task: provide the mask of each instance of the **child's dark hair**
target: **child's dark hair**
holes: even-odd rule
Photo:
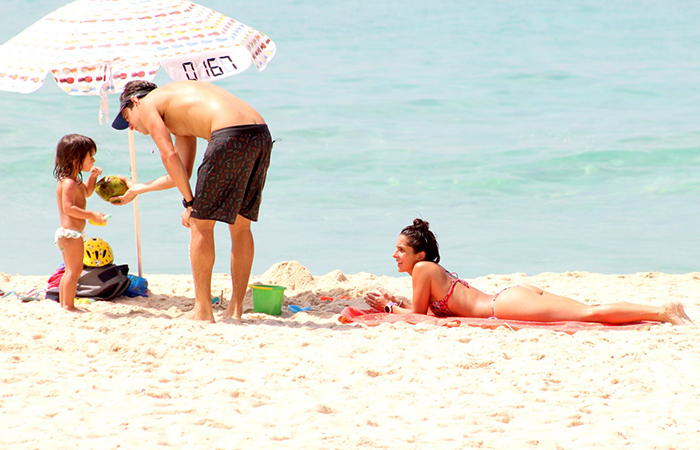
[[[70,134],[61,138],[58,143],[56,150],[55,167],[53,173],[56,179],[61,180],[71,176],[76,173],[79,181],[82,181],[82,175],[81,171],[83,162],[86,156],[96,151],[97,147],[94,141],[89,137],[78,134]]]
[[[421,219],[418,218],[414,219],[413,224],[406,227],[401,231],[401,234],[407,237],[407,244],[412,247],[415,252],[425,252],[426,257],[425,260],[437,263],[440,261],[439,248],[436,237],[433,232],[429,230],[429,223]]]

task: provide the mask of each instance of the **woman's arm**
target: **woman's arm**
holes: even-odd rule
[[[427,314],[428,310],[428,305],[431,294],[431,287],[436,273],[443,270],[439,265],[431,262],[419,262],[414,267],[412,275],[412,284],[413,288],[412,301],[411,305],[402,304],[391,294],[380,288],[378,292],[368,292],[365,297],[366,303],[373,308],[382,311],[386,311],[385,307],[391,303],[395,303],[391,307],[391,313],[408,314],[414,313],[423,314]]]
[[[398,299],[397,298],[380,287],[377,291],[368,292],[364,297],[367,304],[373,308],[383,312],[387,312],[385,309],[387,305],[391,305],[391,312],[401,314],[410,314],[414,312],[411,306]]]
[[[415,264],[412,274],[412,284],[413,290],[412,297],[413,311],[422,314],[426,314],[431,296],[431,288],[436,268],[441,269],[436,263],[422,261]]]

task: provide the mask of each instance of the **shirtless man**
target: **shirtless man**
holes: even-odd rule
[[[159,150],[167,175],[146,183],[132,184],[124,196],[112,199],[122,204],[130,202],[139,194],[177,187],[183,196],[182,224],[191,230],[190,256],[195,290],[195,305],[191,313],[192,319],[215,322],[211,305],[211,278],[215,257],[214,226],[217,221],[228,223],[232,242],[231,257],[232,298],[222,318],[241,320],[243,301],[250,275],[254,253],[254,242],[249,222],[257,220],[272,147],[271,136],[262,116],[245,102],[214,84],[196,81],[173,82],[160,88],[148,81],[138,80],[127,83],[120,99],[120,110],[112,125],[117,130],[129,128],[152,137]],[[196,138],[202,138],[209,142],[202,163],[198,169],[195,194],[190,185],[196,153]]]

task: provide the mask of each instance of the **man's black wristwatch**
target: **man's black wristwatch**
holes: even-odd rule
[[[195,199],[194,200],[194,196],[192,199],[193,200],[187,201],[183,198],[182,205],[183,203],[184,208],[192,207]]]

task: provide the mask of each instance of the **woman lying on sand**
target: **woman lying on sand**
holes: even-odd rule
[[[399,272],[406,272],[412,276],[413,295],[411,305],[405,305],[391,294],[384,292],[369,292],[365,297],[366,303],[376,309],[391,313],[408,314],[413,313],[426,314],[429,309],[436,317],[470,317],[549,322],[562,321],[574,321],[619,324],[641,321],[669,322],[675,325],[690,325],[694,322],[687,316],[681,302],[670,302],[660,306],[649,306],[624,302],[599,305],[589,305],[573,299],[553,294],[536,287],[527,285],[509,287],[494,295],[484,293],[439,265],[440,258],[437,240],[429,228],[429,223],[420,219],[415,219],[413,224],[403,229],[398,239],[393,256],[397,263]]]

